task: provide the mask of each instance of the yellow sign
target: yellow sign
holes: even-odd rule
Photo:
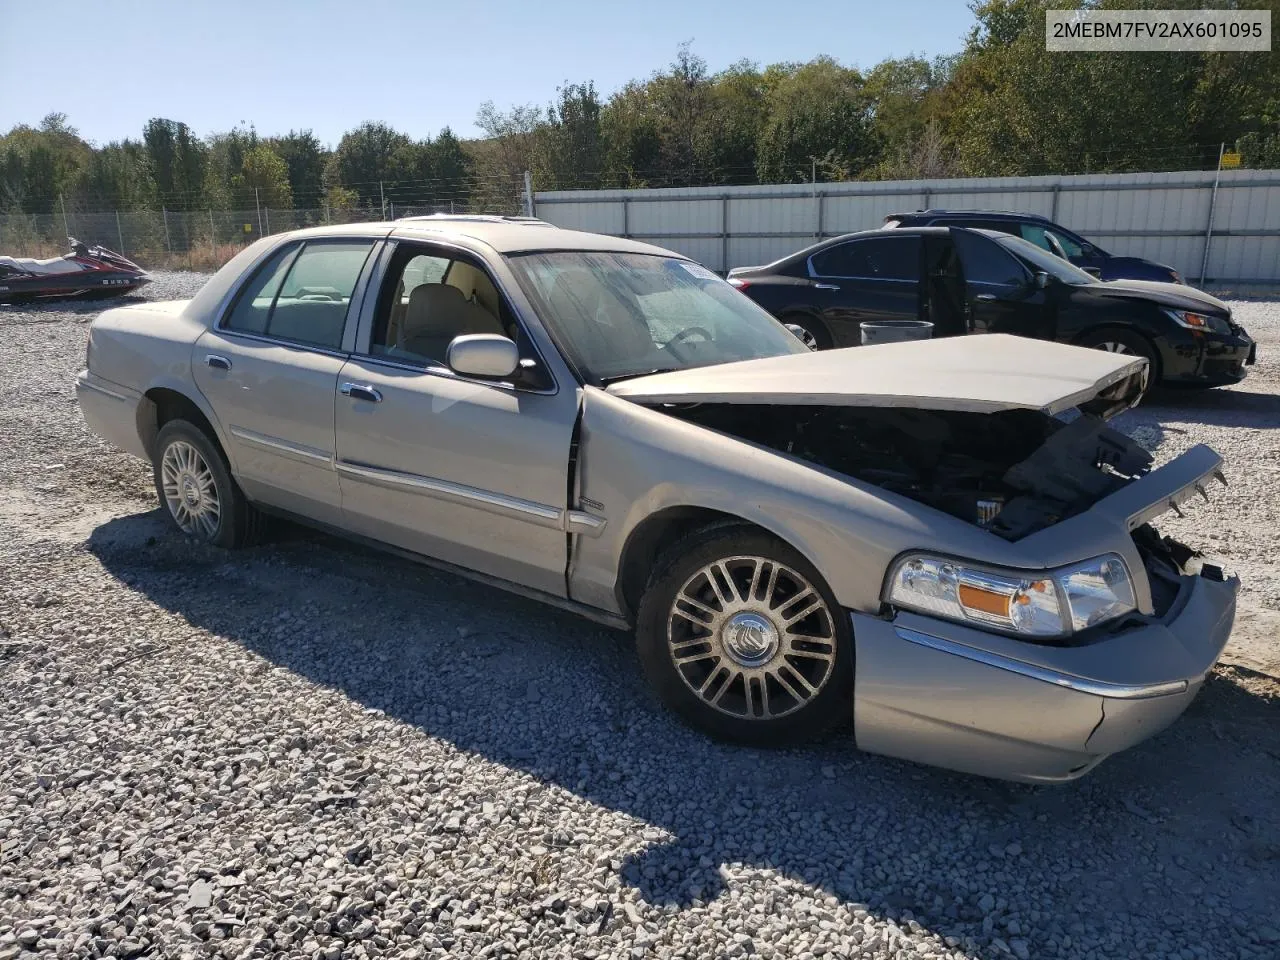
[[[244,233],[252,233],[252,224],[246,222],[243,227]]]
[[[1221,166],[1224,168],[1238,168],[1241,164],[1241,154],[1237,152],[1231,152],[1229,153],[1223,153],[1221,157]]]

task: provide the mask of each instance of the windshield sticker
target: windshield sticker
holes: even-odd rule
[[[701,265],[696,263],[685,261],[676,261],[684,270],[696,279],[707,281],[717,281],[722,279],[713,272]]]

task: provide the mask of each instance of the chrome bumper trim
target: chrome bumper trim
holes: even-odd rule
[[[130,398],[125,395],[106,388],[93,381],[87,373],[80,373],[75,379],[77,387],[83,387],[122,402],[127,402]]]
[[[903,627],[895,627],[895,633],[900,639],[1012,673],[1095,696],[1116,699],[1143,699],[1185,692],[1189,687],[1189,681],[1184,679],[1150,684],[1119,684],[1088,679],[1034,665],[954,641],[923,633]]]

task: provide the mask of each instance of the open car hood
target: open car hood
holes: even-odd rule
[[[990,334],[848,348],[749,360],[638,377],[611,384],[607,392],[644,404],[716,403],[780,405],[892,407],[989,413],[1014,409],[1031,409],[1052,415],[1075,406],[1104,419],[1133,405],[1141,395],[1147,374],[1146,359],[1002,334]]]

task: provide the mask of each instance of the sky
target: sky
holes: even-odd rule
[[[744,58],[762,65],[829,55],[845,64],[865,69],[888,57],[957,53],[973,19],[964,0],[848,0],[801,6],[770,0],[639,0],[523,0],[340,0],[162,0],[61,4],[0,0],[0,133],[19,123],[36,124],[49,112],[63,112],[86,139],[98,143],[138,136],[149,117],[183,120],[200,136],[250,124],[265,135],[309,128],[326,144],[335,145],[345,131],[366,120],[384,121],[420,140],[448,125],[461,138],[479,135],[473,120],[481,103],[547,105],[563,83],[593,81],[602,97],[669,64],[683,40],[716,71]]]

